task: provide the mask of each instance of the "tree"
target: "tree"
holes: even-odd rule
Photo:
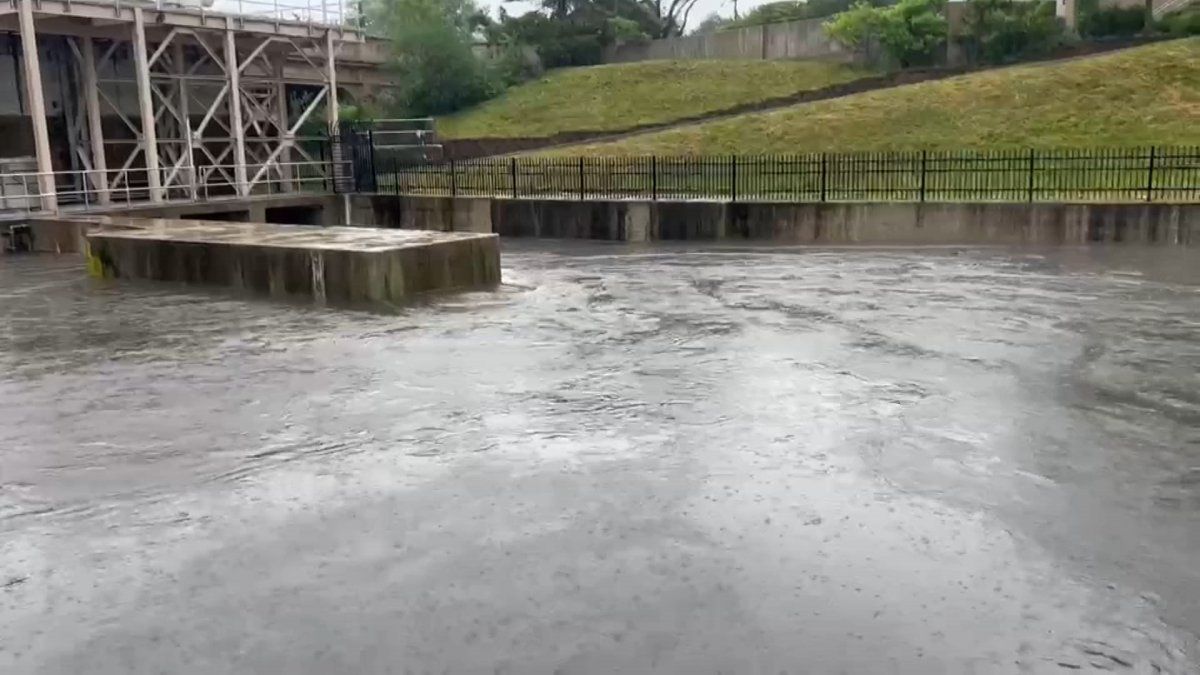
[[[511,16],[502,10],[499,22],[485,30],[489,44],[502,45],[513,43],[533,48],[541,61],[547,68],[589,65],[600,62],[604,48],[619,40],[625,41],[664,36],[664,25],[652,0],[541,0],[539,8],[519,16]]]
[[[699,0],[642,0],[643,4],[652,10],[659,24],[659,29],[655,37],[663,38],[683,35],[691,11]]]
[[[487,19],[470,0],[376,0],[370,7],[368,18],[373,28],[391,38],[392,57],[389,67],[395,73],[397,86],[389,92],[392,106],[404,115],[423,116],[449,113],[487,99],[496,92],[486,66],[473,51],[475,36],[485,26]]]

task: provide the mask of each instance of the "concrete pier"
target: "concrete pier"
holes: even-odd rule
[[[113,218],[93,219],[85,235],[89,268],[95,275],[229,286],[276,297],[299,296],[341,304],[396,302],[418,293],[493,285],[500,282],[498,235],[491,234],[427,232],[345,227],[316,227],[192,220]]]

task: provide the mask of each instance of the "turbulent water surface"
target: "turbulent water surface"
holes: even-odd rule
[[[437,298],[388,314],[316,309],[166,285],[88,281],[74,259],[0,257],[0,673],[434,672],[465,673],[819,673],[1200,672],[1200,264],[1196,252],[1133,250],[627,248],[605,245],[506,244],[503,289]]]

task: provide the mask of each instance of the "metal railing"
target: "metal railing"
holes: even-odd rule
[[[346,191],[351,168],[348,161],[328,159],[319,161],[279,162],[245,165],[246,173],[252,176],[265,166],[269,170],[255,182],[239,192],[236,182],[227,179],[238,171],[234,164],[202,165],[180,173],[168,167],[159,169],[159,187],[151,186],[149,170],[142,168],[104,171],[104,181],[98,170],[70,170],[47,173],[27,172],[0,174],[0,215],[23,214],[45,211],[46,197],[52,197],[57,207],[80,211],[102,210],[118,206],[152,203],[156,192],[162,203],[200,202],[212,199],[309,192],[325,193]]]
[[[706,199],[803,202],[884,201],[911,202],[956,201],[1036,202],[1043,201],[1200,201],[1200,147],[1049,150],[961,151],[928,151],[757,156],[692,157],[509,157],[476,159],[435,164],[411,164],[374,160],[374,184],[378,192],[419,195],[533,197],[572,199]]]
[[[239,16],[263,18],[274,20],[325,25],[356,25],[361,18],[360,3],[349,0],[215,0],[210,10]]]
[[[1185,8],[1191,4],[1194,0],[1165,0],[1158,3],[1153,7],[1152,14],[1155,19],[1159,19],[1168,14]]]
[[[135,7],[150,8],[157,10],[181,10],[209,14],[218,14],[275,21],[356,28],[362,28],[362,0],[73,0],[82,4],[111,6],[118,9]]]

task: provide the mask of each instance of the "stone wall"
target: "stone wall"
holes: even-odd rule
[[[1200,245],[1200,204],[848,203],[803,204],[760,202],[596,200],[418,197],[375,195],[354,198],[352,221],[389,227],[485,232],[514,237],[574,238],[625,241],[684,240],[753,240],[786,243],[849,244],[1084,244],[1092,242],[1133,242],[1180,245]]]

